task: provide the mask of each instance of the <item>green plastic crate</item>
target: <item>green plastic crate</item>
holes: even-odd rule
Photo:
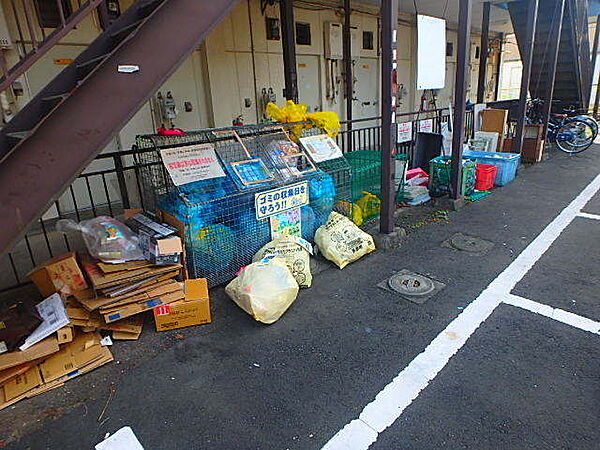
[[[346,154],[345,156],[351,168],[352,177],[351,186],[351,191],[352,201],[355,202],[360,199],[365,191],[380,196],[381,192],[381,152],[374,150],[359,150]],[[406,154],[396,154],[396,179],[404,179],[408,158]]]
[[[434,158],[430,162],[430,174],[429,189],[431,197],[440,197],[450,192],[451,176],[452,171],[451,166],[451,157],[447,156],[442,156]],[[476,171],[476,161],[469,159],[463,159],[462,164],[462,181],[461,190],[463,196],[467,196],[472,195],[475,189]]]

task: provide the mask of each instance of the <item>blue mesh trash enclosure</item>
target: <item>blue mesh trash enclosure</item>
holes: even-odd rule
[[[160,210],[177,219],[184,232],[187,272],[191,278],[206,277],[211,287],[228,282],[244,266],[250,263],[255,253],[271,239],[270,218],[258,218],[256,204],[261,193],[277,190],[273,198],[280,201],[277,205],[290,206],[284,202],[287,196],[297,194],[294,189],[307,190],[309,204],[300,207],[302,237],[312,242],[317,228],[325,223],[330,213],[340,201],[350,201],[350,167],[343,157],[315,165],[300,146],[292,142],[283,128],[265,125],[190,132],[183,136],[169,136],[147,135],[137,137],[135,161],[142,185],[142,204],[146,210]],[[168,149],[183,149],[206,145],[213,149],[222,170],[221,175],[176,186],[163,161],[164,151]],[[258,206],[262,214],[269,214],[268,206]]]

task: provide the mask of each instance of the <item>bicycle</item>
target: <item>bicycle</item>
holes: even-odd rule
[[[548,132],[547,136],[550,141],[556,143],[557,147],[562,151],[569,154],[575,154],[582,153],[590,147],[598,135],[599,127],[595,119],[590,116],[577,114],[577,110],[571,107],[566,107],[561,114],[552,113],[547,124]],[[534,124],[544,124],[545,118],[542,113],[543,109],[544,101],[540,99],[534,99],[529,102],[527,113],[527,122]]]

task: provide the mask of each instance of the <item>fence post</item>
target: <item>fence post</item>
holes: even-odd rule
[[[125,209],[130,209],[130,202],[126,180],[124,174],[124,168],[121,155],[116,154],[113,157],[117,179],[123,207]]]

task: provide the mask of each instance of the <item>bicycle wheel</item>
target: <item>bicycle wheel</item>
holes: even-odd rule
[[[593,117],[586,115],[580,115],[566,120],[580,120],[584,121],[589,124],[589,125],[592,129],[594,133],[594,140],[598,135],[599,131],[599,127],[598,123]]]
[[[578,119],[572,119],[561,124],[557,131],[556,138],[556,142],[560,150],[566,153],[573,154],[581,153],[589,148],[595,139],[595,134],[594,130],[587,121]]]

